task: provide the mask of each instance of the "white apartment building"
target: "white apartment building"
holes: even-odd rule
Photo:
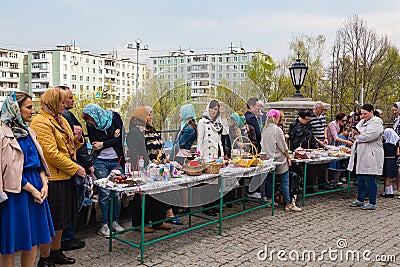
[[[19,91],[20,89],[21,81],[23,81],[23,76],[20,74],[23,73],[23,66],[24,52],[20,51],[6,49],[4,48],[0,48],[0,108],[4,100],[5,96],[11,91]]]
[[[120,57],[115,53],[96,55],[92,54],[88,51],[81,51],[79,47],[68,45],[63,46],[58,46],[53,50],[49,50],[29,51],[26,60],[27,78],[25,81],[25,89],[38,97],[42,93],[48,88],[54,87],[58,85],[64,85],[70,87],[75,95],[78,99],[93,98],[96,92],[106,90],[108,100],[113,102],[118,109],[134,92],[136,88],[136,63]],[[145,64],[138,64],[139,68],[139,89],[145,80],[147,68]]]
[[[215,87],[223,84],[232,91],[236,91],[239,85],[247,79],[246,67],[253,59],[256,54],[264,54],[260,52],[247,52],[243,49],[235,50],[231,49],[229,52],[223,53],[197,54],[192,51],[186,51],[172,52],[164,56],[151,57],[152,61],[152,77],[156,77],[169,83],[170,88],[177,86],[176,81],[183,81],[190,84],[191,88],[191,95],[192,101],[199,102],[206,101],[215,91]]]

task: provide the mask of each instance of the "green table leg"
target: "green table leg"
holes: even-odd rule
[[[272,216],[274,215],[275,203],[275,182],[276,176],[276,172],[274,169],[272,176],[273,174],[272,179],[272,209],[271,207],[272,212]],[[268,173],[267,174],[268,176]]]
[[[144,261],[144,241],[145,243],[144,235],[145,217],[145,212],[146,208],[145,203],[145,198],[146,194],[142,194],[141,197],[141,232],[140,249],[140,263],[142,264]]]
[[[114,235],[112,230],[113,210],[114,198],[115,192],[114,190],[110,190],[109,210],[109,228],[110,232],[109,243],[109,252],[113,251],[112,250],[112,242]]]
[[[303,192],[302,203],[302,207],[304,207],[305,203],[306,192],[307,186],[307,180],[306,182],[307,176],[307,168],[308,164],[306,162],[304,165],[303,185]]]
[[[223,205],[224,187],[224,178],[221,176],[219,176],[220,191],[219,208],[219,230],[218,232],[220,236],[222,233],[222,224],[223,214],[222,216],[223,210]]]

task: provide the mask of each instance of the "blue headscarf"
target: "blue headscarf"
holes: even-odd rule
[[[234,113],[231,115],[231,119],[232,117],[235,121],[238,127],[238,128],[242,128],[245,123],[245,118],[244,116],[240,116],[238,113]]]
[[[98,130],[103,131],[107,130],[111,125],[112,124],[113,114],[110,110],[105,110],[98,105],[96,104],[89,104],[83,109],[83,113],[84,113],[92,117],[96,124],[95,128]]]
[[[17,101],[15,92],[13,90],[5,99],[3,105],[1,109],[0,121],[1,121],[5,124],[10,127],[16,139],[27,136],[29,133],[28,127],[22,118],[19,106]]]
[[[186,105],[182,105],[180,110],[181,112],[182,120],[181,125],[181,129],[183,129],[186,124],[186,120],[192,118],[197,125],[195,110],[192,104],[184,104]]]

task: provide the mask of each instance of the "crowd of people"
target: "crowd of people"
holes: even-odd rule
[[[94,178],[106,178],[112,170],[118,169],[123,174],[126,160],[124,150],[125,127],[119,114],[114,111],[106,110],[95,104],[89,104],[84,108],[81,116],[85,123],[88,139],[92,147],[89,154],[81,123],[71,112],[74,103],[73,92],[66,85],[49,89],[41,96],[39,113],[34,116],[32,97],[22,92],[11,92],[6,98],[1,110],[0,120],[2,124],[0,131],[1,152],[0,207],[0,266],[14,266],[14,252],[21,251],[21,266],[34,266],[38,246],[40,251],[38,266],[42,267],[76,263],[74,259],[65,255],[64,251],[83,248],[86,242],[75,237],[76,220],[83,204],[87,182]],[[297,207],[290,192],[290,171],[297,171],[292,165],[290,153],[299,147],[314,149],[330,145],[341,145],[351,147],[352,152],[349,159],[331,163],[328,168],[324,164],[310,166],[307,181],[307,193],[314,193],[314,179],[320,187],[325,183],[324,179],[332,173],[331,186],[342,186],[341,176],[343,172],[351,171],[357,176],[358,197],[350,206],[368,210],[376,209],[377,184],[376,180],[379,175],[385,178],[383,197],[393,197],[399,194],[399,167],[400,101],[393,104],[393,112],[397,117],[392,128],[384,129],[381,113],[369,104],[364,104],[359,111],[359,118],[343,113],[336,114],[335,119],[327,125],[324,102],[316,102],[313,111],[299,111],[298,116],[285,133],[283,124],[284,113],[274,109],[264,112],[262,102],[256,98],[249,98],[246,112],[236,111],[228,116],[225,106],[216,100],[211,100],[198,121],[193,104],[181,105],[179,112],[181,123],[171,151],[166,155],[161,135],[152,125],[153,109],[147,106],[137,107],[132,114],[126,139],[129,159],[135,170],[139,160],[143,160],[145,168],[152,161],[176,161],[183,165],[188,160],[193,159],[192,149],[194,145],[204,158],[219,158],[230,159],[237,150],[256,154],[261,152],[281,163],[276,169],[283,197],[284,209],[289,212],[302,212],[301,208]],[[166,223],[153,223],[166,219],[173,224],[183,224],[174,214],[175,208],[149,196],[146,201],[145,223],[152,226],[144,228],[145,234],[158,230],[170,230],[171,226]],[[110,191],[103,188],[98,188],[98,201],[101,212],[98,234],[109,239],[111,231],[124,231],[119,222],[121,208],[121,195],[114,194],[112,228],[108,225]],[[248,192],[249,196],[258,198],[262,201],[272,203],[272,175],[268,174],[256,191]],[[142,211],[140,195],[136,194],[133,199],[132,226],[140,226]],[[209,216],[216,216],[215,199],[210,198],[210,203],[203,203],[204,213]],[[218,194],[219,185],[207,187],[211,195],[213,190]],[[181,199],[187,199],[187,192],[181,191]],[[397,191],[393,190],[392,179],[396,180]]]

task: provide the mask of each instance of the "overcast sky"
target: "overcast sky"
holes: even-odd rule
[[[358,15],[366,21],[367,26],[381,34],[387,34],[392,42],[398,46],[400,42],[400,0],[394,0],[260,0],[256,1],[246,0],[204,0],[200,1],[182,0],[116,0],[112,1],[98,0],[2,0],[0,22],[0,47],[22,50],[49,49],[61,44],[71,44],[75,41],[76,45],[95,54],[117,50],[121,55],[135,59],[135,50],[126,50],[126,46],[139,38],[150,47],[148,52],[141,52],[140,61],[151,56],[163,55],[179,49],[191,49],[198,53],[211,52],[226,52],[232,41],[234,47],[242,46],[248,51],[260,50],[272,56],[274,60],[286,58],[290,52],[289,44],[295,35],[302,34],[313,36],[320,34],[327,36],[327,48],[331,47],[337,30],[353,15]]]

